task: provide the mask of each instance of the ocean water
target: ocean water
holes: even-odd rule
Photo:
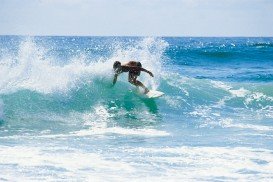
[[[273,38],[203,38],[151,37],[64,37],[58,36],[46,37],[0,36],[0,181],[13,181],[20,180],[37,181],[41,180],[54,181],[176,181],[233,181],[237,180],[252,181],[271,181],[273,176]],[[112,63],[117,60],[124,62],[130,60],[141,61],[143,67],[153,72],[156,77],[152,78],[143,72],[139,79],[150,88],[163,91],[165,96],[155,99],[148,99],[137,93],[136,89],[127,82],[128,73],[121,75],[114,87],[110,86],[113,78]]]

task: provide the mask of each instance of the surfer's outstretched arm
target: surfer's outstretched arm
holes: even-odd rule
[[[144,90],[144,92],[145,94],[149,92],[149,89],[146,87],[145,87],[143,83],[135,79],[138,77],[132,74],[129,74],[128,77],[128,81],[132,84],[138,87],[142,87]]]
[[[143,68],[140,68],[140,70],[146,72],[147,73],[152,77],[154,77],[153,73]]]
[[[113,84],[114,86],[117,80],[118,74],[115,74],[114,77],[113,82]]]

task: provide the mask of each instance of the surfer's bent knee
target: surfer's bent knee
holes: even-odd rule
[[[136,85],[137,83],[137,81],[133,79],[131,79],[128,81],[132,84]]]

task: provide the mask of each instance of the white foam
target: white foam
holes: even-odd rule
[[[79,130],[81,131],[71,133],[70,136],[83,136],[98,135],[113,134],[124,135],[135,136],[133,135],[144,137],[163,137],[171,135],[168,132],[164,131],[162,131],[150,128],[146,129],[140,129],[128,128],[114,127],[110,127],[108,128],[93,128],[86,130]]]
[[[258,102],[263,100],[266,101],[273,101],[273,97],[268,96],[260,92],[254,92],[250,94],[249,94],[246,99],[246,103],[249,104],[251,104],[253,102]]]
[[[44,93],[62,92],[66,92],[80,84],[85,80],[93,81],[91,80],[97,76],[111,79],[112,69],[113,62],[117,60],[123,62],[133,60],[140,61],[144,67],[153,72],[155,76],[155,79],[151,79],[149,75],[143,74],[145,84],[156,89],[159,83],[159,78],[161,66],[161,57],[163,52],[167,45],[167,43],[160,39],[152,38],[145,38],[137,43],[133,46],[124,48],[118,46],[111,57],[107,59],[100,59],[94,62],[87,63],[86,56],[82,54],[76,57],[69,57],[64,66],[57,63],[64,61],[54,57],[48,57],[46,48],[37,46],[31,38],[29,38],[22,42],[18,51],[18,55],[14,56],[7,56],[0,61],[0,77],[2,78],[0,82],[0,93],[7,93],[14,92],[21,89],[28,89]]]
[[[231,86],[219,81],[211,81],[211,82],[215,88],[219,88],[224,90],[231,94],[227,96],[225,96],[219,100],[215,106],[216,107],[223,107],[227,101],[238,98],[242,98],[243,99],[243,103],[247,109],[248,108],[252,106],[250,105],[253,104],[253,103],[258,105],[260,109],[264,110],[263,108],[268,106],[268,103],[273,101],[273,97],[267,95],[261,92],[254,91],[248,90],[242,87],[238,89],[235,89]],[[270,111],[269,109],[267,114],[264,115],[270,115]]]
[[[227,128],[232,127],[237,128],[250,129],[260,131],[273,131],[273,127],[269,126],[257,125],[252,124],[238,123],[234,123],[233,119],[229,118],[224,118],[226,119],[221,119],[219,123],[222,127]]]
[[[163,137],[170,136],[170,133],[164,131],[151,128],[146,128],[140,129],[132,128],[112,127],[98,127],[87,129],[83,129],[78,131],[74,131],[66,134],[49,134],[45,132],[41,135],[37,136],[30,136],[24,135],[26,136],[16,135],[0,137],[3,139],[22,139],[47,138],[52,138],[52,139],[76,137],[88,137],[93,136],[102,137],[106,137],[107,135],[112,136],[113,134],[116,135],[130,136],[147,137],[151,138],[152,137]]]
[[[251,92],[243,88],[241,88],[237,90],[231,90],[230,88],[229,92],[235,97],[244,97]]]
[[[218,88],[228,91],[232,88],[231,86],[224,83],[220,81],[211,81],[212,85],[216,88]]]
[[[62,66],[55,64],[56,61],[50,57],[45,57],[46,50],[42,48],[37,46],[31,39],[29,39],[21,43],[18,53],[18,58],[13,58],[7,63],[2,63],[0,68],[2,75],[2,79],[0,83],[0,91],[3,93],[7,93],[21,89],[27,89],[34,90],[40,92],[47,93],[51,93],[57,90],[62,91],[66,91],[81,78],[86,74],[90,74],[98,71],[101,66],[101,63],[87,65],[83,63],[84,61],[79,58],[72,60],[66,65]]]
[[[135,171],[130,165],[120,161],[110,160],[104,159],[101,155],[94,153],[85,152],[80,150],[73,150],[61,148],[49,148],[44,151],[43,149],[36,147],[22,147],[18,146],[14,147],[8,147],[0,146],[0,162],[1,166],[11,166],[18,165],[17,168],[13,168],[13,170],[6,169],[1,167],[1,177],[12,181],[18,179],[18,174],[26,179],[56,179],[61,177],[65,177],[65,179],[72,179],[69,177],[75,177],[84,178],[84,179],[88,176],[98,176],[99,178],[103,178],[100,173],[102,171],[116,173],[122,171],[122,173],[127,173]],[[40,176],[37,174],[41,173],[45,175]],[[52,172],[56,174],[52,177]],[[59,149],[62,152],[58,152]],[[41,172],[41,167],[43,169]],[[15,169],[19,169],[18,171]]]
[[[164,96],[164,98],[163,98],[170,107],[177,108],[181,107],[183,102],[186,103],[186,101],[180,96],[170,96],[166,95],[168,96]]]
[[[97,135],[114,134],[125,135],[132,135],[147,136],[154,137],[167,136],[170,134],[169,133],[151,128],[145,128],[141,129],[133,128],[127,128],[116,126],[113,123],[112,117],[117,117],[117,114],[114,115],[109,112],[103,105],[96,105],[98,106],[94,106],[94,108],[92,111],[84,113],[85,114],[80,114],[86,126],[90,126],[90,128],[86,130],[83,130],[73,133],[70,134],[80,136]],[[149,113],[145,113],[143,110],[143,116],[145,116],[145,121],[153,120],[149,117],[154,117]],[[121,109],[120,109],[118,114],[122,114],[123,110]]]
[[[236,117],[232,118],[221,115],[221,111],[217,110],[213,107],[207,106],[199,106],[195,108],[195,110],[189,113],[192,116],[197,117],[202,120],[199,126],[200,127],[214,127],[233,128],[252,129],[252,130],[268,132],[266,131],[273,131],[273,127],[263,125],[246,123],[242,123],[242,121],[249,122],[254,120],[252,118],[256,118],[254,121],[258,122],[256,121],[262,120],[265,118],[272,118],[273,109],[269,107],[263,108],[260,110],[252,111],[251,113],[246,109],[237,110],[237,112]]]
[[[162,147],[158,148],[152,147],[130,147],[118,146],[105,151],[90,152],[79,149],[74,149],[55,147],[42,148],[31,146],[26,147],[20,146],[13,147],[5,146],[0,146],[0,166],[1,172],[0,177],[10,181],[13,181],[19,178],[27,180],[55,180],[59,179],[66,180],[76,179],[80,180],[117,181],[125,181],[129,180],[138,181],[149,181],[153,180],[164,181],[178,181],[182,180],[193,181],[197,181],[201,180],[208,181],[219,179],[247,181],[260,180],[266,181],[272,179],[273,159],[273,154],[272,150],[250,148],[246,147],[192,147],[188,146],[174,147]]]
[[[211,109],[213,109],[208,106],[198,106],[195,110],[189,113],[190,115],[194,116],[205,117],[209,117],[211,112]]]
[[[160,180],[166,177],[171,180],[185,179],[192,180],[211,180],[215,178],[221,179],[225,178],[230,179],[244,180],[257,179],[264,179],[262,178],[270,179],[273,175],[271,172],[273,165],[272,151],[263,149],[240,148],[202,147],[179,147],[175,148],[139,148],[135,150],[133,149],[134,152],[142,153],[143,156],[149,156],[147,163],[151,163],[157,167],[157,170],[164,169],[166,175],[161,176]],[[266,161],[265,165],[260,165],[253,161]],[[168,166],[174,166],[173,168]],[[247,171],[253,171],[252,173]],[[243,171],[246,171],[244,174]]]

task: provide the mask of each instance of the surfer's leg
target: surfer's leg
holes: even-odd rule
[[[137,75],[129,74],[128,81],[132,84],[138,87],[141,87],[146,91],[144,92],[145,94],[149,92],[149,90],[145,87],[143,83],[137,80],[135,79],[137,79]]]
[[[135,80],[135,85],[138,86],[142,87],[145,91],[144,92],[145,94],[149,92],[149,89],[146,87],[145,87],[143,83],[137,80]]]

